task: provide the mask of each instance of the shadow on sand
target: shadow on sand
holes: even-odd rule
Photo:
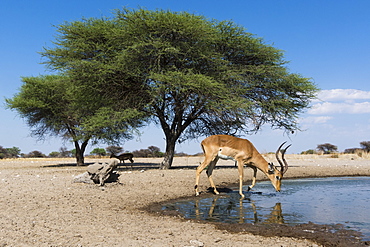
[[[160,163],[144,162],[137,162],[131,163],[125,162],[127,163],[119,163],[117,169],[118,171],[133,170],[131,171],[138,170],[151,170],[160,169]],[[95,162],[86,162],[81,166],[77,166],[77,163],[73,162],[69,163],[64,163],[48,165],[42,166],[46,168],[50,168],[77,167],[86,167],[95,163],[97,163]],[[195,164],[191,165],[178,165],[174,164],[170,169],[178,170],[183,169],[187,169],[194,170],[199,166]],[[238,168],[233,165],[218,165],[214,168],[217,169],[236,169]],[[110,160],[103,161],[99,160],[98,162],[110,162]]]

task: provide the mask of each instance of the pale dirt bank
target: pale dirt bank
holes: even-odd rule
[[[149,213],[143,209],[153,204],[181,197],[194,196],[195,168],[204,157],[192,157],[190,158],[175,158],[172,170],[160,170],[156,168],[161,159],[135,159],[133,171],[123,166],[119,168],[120,183],[109,183],[103,188],[96,185],[72,183],[73,177],[86,171],[86,167],[76,167],[74,159],[30,159],[0,160],[0,247],[5,246],[195,246],[201,242],[206,246],[318,246],[309,240],[284,237],[265,237],[244,233],[234,233],[224,230],[219,230],[215,225],[183,220],[177,216],[166,216],[161,214]],[[313,156],[286,156],[290,165],[286,177],[361,175],[370,176],[370,160],[348,157],[341,159]],[[238,182],[237,170],[233,168],[233,162],[220,162],[221,168],[214,171],[215,184],[222,187]],[[201,176],[200,191],[206,191],[209,185],[205,172]],[[245,184],[249,183],[253,170],[245,169]],[[265,179],[264,175],[259,172],[258,179]],[[97,159],[87,159],[86,162],[94,163]],[[274,160],[270,156],[267,160]]]

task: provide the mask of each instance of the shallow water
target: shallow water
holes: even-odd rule
[[[252,192],[244,192],[245,196],[244,200],[241,200],[236,188],[232,193],[224,193],[207,198],[200,198],[196,197],[191,200],[180,201],[172,204],[165,205],[162,209],[170,209],[179,211],[187,218],[228,223],[252,223],[256,224],[277,223],[292,225],[311,222],[318,224],[341,224],[352,230],[360,231],[364,235],[363,240],[370,240],[370,177],[334,177],[330,178],[316,178],[284,180],[282,184],[282,192],[275,192],[270,181],[257,183]]]

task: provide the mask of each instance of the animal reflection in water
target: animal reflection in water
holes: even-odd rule
[[[228,201],[228,203],[217,203],[221,198],[216,197],[212,199],[211,204],[204,205],[200,198],[195,200],[194,207],[194,218],[200,220],[204,220],[221,222],[244,223],[273,223],[284,224],[284,219],[282,213],[281,203],[277,203],[271,208],[271,212],[267,215],[258,214],[258,210],[254,201],[250,199],[240,199],[238,204],[236,201]]]

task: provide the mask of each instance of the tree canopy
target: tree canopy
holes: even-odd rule
[[[123,148],[118,146],[109,146],[104,149],[108,152],[108,153],[116,155],[122,152],[123,150]]]
[[[7,148],[3,148],[1,145],[0,148],[0,159],[7,158],[18,158],[20,154],[20,150],[21,151],[18,147]]]
[[[369,152],[370,152],[370,141],[363,141],[361,142],[360,143],[361,147],[364,151]]]
[[[211,134],[233,134],[256,131],[264,124],[268,124],[275,128],[280,128],[290,131],[299,129],[296,118],[309,105],[310,99],[314,98],[317,88],[310,80],[289,72],[283,59],[283,52],[264,43],[262,39],[256,38],[241,27],[229,21],[208,20],[204,17],[182,12],[135,10],[125,10],[116,12],[116,20],[120,25],[128,45],[122,52],[146,80],[152,100],[148,108],[153,120],[161,126],[166,137],[166,155],[161,167],[167,168],[171,166],[176,142]]]
[[[176,143],[189,139],[214,134],[229,134],[238,135],[257,131],[262,125],[267,124],[275,128],[291,131],[299,129],[296,119],[315,96],[317,88],[310,80],[298,74],[290,73],[282,51],[271,46],[231,21],[210,20],[205,17],[185,12],[176,12],[160,10],[153,11],[142,9],[126,9],[116,10],[112,18],[92,18],[71,22],[65,22],[57,27],[58,36],[54,42],[54,47],[44,49],[41,55],[46,59],[44,64],[66,77],[73,87],[74,110],[81,114],[93,109],[91,117],[82,124],[87,131],[91,125],[101,130],[100,134],[107,138],[114,137],[118,132],[106,131],[106,126],[112,127],[111,119],[106,118],[113,108],[122,117],[139,112],[161,127],[166,139],[165,157],[161,168],[171,168]]]
[[[324,143],[326,144],[321,144],[317,145],[317,150],[323,152],[325,154],[329,154],[337,151],[337,146],[329,143]]]
[[[100,141],[108,143],[131,137],[133,129],[141,124],[140,113],[135,110],[127,108],[120,109],[114,104],[105,101],[104,103],[97,98],[93,99],[88,95],[84,94],[72,80],[66,75],[47,75],[49,76],[25,77],[22,79],[24,83],[21,88],[19,93],[10,99],[6,99],[7,106],[17,111],[21,117],[25,118],[32,131],[32,135],[40,139],[44,139],[50,136],[60,136],[74,143],[76,150],[77,165],[82,165],[84,162],[84,152],[89,141],[96,143]]]

